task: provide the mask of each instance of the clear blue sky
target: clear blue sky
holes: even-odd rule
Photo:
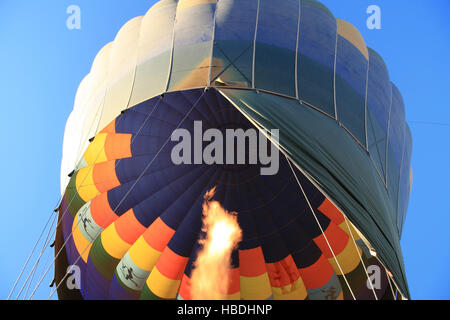
[[[73,107],[74,96],[79,83],[88,72],[95,55],[107,42],[111,41],[124,23],[135,16],[143,15],[154,2],[150,0],[121,1],[117,0],[38,0],[34,1],[16,0],[0,0],[0,7],[0,94],[3,122],[0,128],[2,147],[0,173],[3,181],[0,185],[2,208],[0,215],[0,253],[2,264],[0,279],[0,299],[6,298],[27,256],[59,198],[59,175],[63,133],[66,120]],[[402,245],[411,294],[413,299],[450,299],[450,251],[447,247],[450,243],[450,207],[447,203],[450,177],[449,161],[450,109],[450,4],[449,0],[322,0],[336,16],[352,23],[361,31],[368,45],[378,51],[387,63],[392,81],[400,88],[406,105],[406,113],[413,135],[413,161],[414,179],[410,203],[402,240]],[[373,4],[381,7],[382,30],[369,30],[366,26],[366,8]],[[66,7],[76,3],[81,9],[81,30],[67,30],[66,25]],[[47,299],[50,291],[48,287],[53,275],[52,269],[36,294],[36,298]],[[43,262],[51,261],[52,251],[48,250],[43,256]],[[43,266],[35,273],[43,274]]]

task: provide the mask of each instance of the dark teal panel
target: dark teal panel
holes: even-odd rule
[[[400,239],[394,217],[395,210],[390,200],[385,187],[378,175],[367,153],[332,119],[294,100],[261,92],[257,93],[251,90],[220,89],[222,93],[232,100],[237,108],[263,129],[280,128],[280,144],[283,149],[287,150],[294,162],[307,172],[336,203],[376,249],[379,258],[393,274],[400,289],[405,296],[409,296],[400,245]]]
[[[400,172],[400,168],[394,159],[393,146],[389,141],[388,148],[388,152],[387,175],[387,183],[388,193],[394,210],[392,213],[392,217],[393,221],[397,222],[397,210],[398,196],[399,186]],[[401,153],[404,151],[402,150],[399,152]]]
[[[410,179],[410,175],[411,165],[410,167],[412,152],[412,138],[410,130],[408,125],[406,123],[405,128],[405,144],[402,162],[400,176],[399,192],[398,201],[398,207],[397,226],[401,235],[405,219],[408,206],[411,189]]]
[[[367,127],[368,149],[384,181],[386,174],[386,152],[387,134],[391,101],[391,88],[388,71],[381,57],[373,50],[369,48],[369,69],[367,89]]]
[[[389,143],[392,147],[392,154],[394,162],[397,168],[400,168],[401,161],[403,152],[403,148],[405,129],[405,115],[404,104],[403,99],[400,92],[397,87],[393,84],[391,84],[392,88],[392,105],[390,114],[389,129],[388,137]]]
[[[405,120],[404,105],[402,97],[397,87],[393,84],[391,84],[392,92],[392,103],[390,115],[388,137],[387,160],[387,184],[390,198],[395,209],[394,221],[397,221],[397,216],[400,174],[402,160],[404,152],[405,140]]]
[[[380,125],[378,121],[374,115],[372,110],[368,108],[367,113],[367,126],[368,144],[368,148],[369,152],[380,175],[380,177],[384,182],[386,176],[385,172],[386,152],[386,135]]]

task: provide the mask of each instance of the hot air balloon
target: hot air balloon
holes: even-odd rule
[[[410,165],[412,141],[400,92],[391,82],[384,60],[366,45],[357,29],[344,20],[336,19],[324,5],[315,0],[161,0],[143,16],[132,19],[124,25],[115,38],[98,53],[90,72],[81,83],[65,130],[61,171],[61,194],[55,250],[55,281],[60,299],[192,299],[192,273],[202,245],[202,213],[206,201],[214,200],[227,212],[233,212],[242,233],[229,258],[229,266],[223,271],[228,283],[218,294],[221,299],[384,299],[409,298],[400,242],[412,180]],[[202,130],[213,129],[223,133],[230,129],[254,130],[263,134],[280,153],[277,174],[261,175],[262,163],[192,162],[174,163],[172,153],[178,142],[173,140],[174,131],[181,129],[195,137],[197,123],[202,123]],[[69,266],[76,266],[80,272],[79,287],[70,290],[65,283]],[[202,140],[198,147],[203,151],[208,141]],[[278,129],[278,137],[270,133],[272,129]],[[211,189],[215,193],[205,199]]]

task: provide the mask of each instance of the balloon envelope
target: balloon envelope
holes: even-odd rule
[[[410,189],[411,134],[405,121],[403,101],[398,90],[390,81],[387,69],[381,57],[366,45],[358,31],[346,21],[338,20],[320,2],[309,0],[276,2],[268,0],[231,1],[163,0],[154,5],[145,16],[130,20],[119,32],[115,40],[99,52],[87,77],[82,81],[65,132],[61,178],[63,196],[56,244],[57,262],[55,269],[56,283],[62,283],[67,265],[77,264],[81,271],[81,289],[69,291],[64,284],[57,289],[60,298],[109,299],[190,299],[190,279],[201,236],[203,195],[216,185],[215,199],[229,211],[237,211],[243,239],[232,253],[228,290],[221,294],[230,299],[354,299],[393,298],[385,267],[389,269],[402,295],[409,297],[399,241],[405,217]],[[196,121],[201,121],[203,129],[257,129],[262,132],[279,129],[279,169],[275,175],[261,175],[262,164],[175,164],[170,156],[176,144],[170,137],[176,129],[184,129],[194,137]],[[367,268],[379,270],[380,280],[375,286],[367,282]],[[376,250],[379,261],[368,249]]]

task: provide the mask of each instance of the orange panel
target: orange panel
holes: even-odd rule
[[[131,150],[131,142],[132,134],[108,134],[105,144],[105,151],[107,159],[110,160],[125,158],[132,157]]]
[[[103,193],[91,200],[91,214],[96,224],[103,228],[105,228],[118,218],[118,217],[112,210],[108,202],[107,193]]]
[[[137,220],[132,209],[130,209],[119,218],[115,223],[116,228],[117,232],[121,239],[131,245],[138,239],[140,235],[145,232],[146,228]]]
[[[257,247],[257,248],[245,250],[239,250],[239,257],[240,275],[247,277],[254,277],[259,276],[267,272],[266,266],[263,254],[261,247]]]
[[[116,128],[116,119],[115,119],[109,123],[104,129],[99,132],[101,133],[116,133],[115,126]]]
[[[310,266],[305,268],[299,269],[299,272],[302,278],[307,289],[313,289],[321,287],[327,283],[328,283],[332,276],[334,271],[327,258],[322,254],[320,258],[316,262]]]
[[[115,170],[115,161],[113,160],[111,161],[97,163],[93,168],[93,179],[96,187],[99,192],[102,193],[106,192],[120,185],[120,182],[117,177]]]
[[[157,262],[156,267],[161,274],[170,279],[175,280],[181,280],[183,273],[189,258],[187,257],[183,257],[175,253],[168,247],[166,247]]]
[[[167,245],[170,240],[175,232],[175,231],[164,223],[161,218],[157,218],[144,233],[143,236],[147,243],[154,249],[160,252],[162,252]]]

